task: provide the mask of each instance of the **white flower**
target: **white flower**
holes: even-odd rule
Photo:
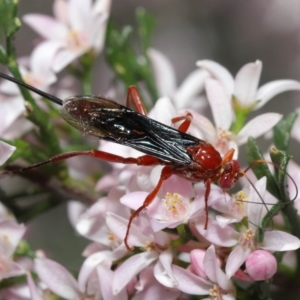
[[[16,149],[16,147],[10,145],[4,142],[0,141],[0,165],[4,164],[8,158],[9,158]]]
[[[141,214],[139,219],[144,219],[142,226],[137,226],[134,222],[131,226],[128,241],[131,246],[135,246],[143,249],[146,251],[134,255],[130,257],[119,266],[115,271],[114,277],[112,282],[113,294],[117,295],[132,279],[144,269],[151,264],[155,264],[153,273],[155,277],[160,283],[164,284],[165,276],[161,278],[162,273],[166,274],[169,280],[176,284],[176,281],[173,276],[171,266],[173,258],[172,251],[168,248],[169,238],[168,234],[162,231],[155,234],[151,231],[148,220]],[[112,213],[108,213],[106,218],[107,224],[111,231],[120,239],[124,239],[124,238],[129,221]]]
[[[205,97],[199,95],[204,90],[204,86],[205,80],[210,74],[206,71],[197,69],[190,73],[181,84],[181,85],[177,87],[175,71],[171,63],[165,55],[159,51],[155,49],[151,48],[148,53],[153,70],[155,83],[160,97],[169,97],[172,101],[176,109],[180,109],[189,107],[198,110],[206,106],[206,101]]]
[[[82,0],[73,0],[65,1],[55,0],[54,12],[56,19],[46,15],[36,14],[29,14],[24,16],[23,20],[46,40],[44,43],[50,49],[56,49],[56,55],[52,65],[53,70],[57,72],[61,70],[71,62],[88,51],[92,50],[98,53],[102,50],[104,43],[106,28],[110,7],[110,0],[98,0],[94,3],[90,0],[80,1]]]
[[[215,126],[205,117],[200,115],[193,111],[188,110],[193,116],[192,126],[194,131],[195,130],[202,133],[201,138],[215,146],[220,153],[224,156],[231,148],[235,149],[234,159],[238,157],[238,147],[244,144],[250,136],[254,138],[258,137],[265,133],[269,130],[281,119],[282,115],[275,113],[265,113],[254,118],[244,125],[244,127],[236,134],[231,131],[230,128],[235,119],[234,113],[232,109],[232,104],[231,99],[220,82],[214,79],[206,79],[206,90],[208,99],[213,115]]]
[[[276,80],[265,84],[258,89],[258,85],[262,68],[262,62],[258,60],[253,63],[248,63],[241,68],[234,79],[227,69],[226,69],[221,65],[213,61],[207,60],[197,61],[196,65],[206,70],[216,79],[220,82],[226,92],[227,96],[236,100],[241,107],[248,108],[252,108],[252,110],[256,110],[260,108],[275,96],[280,93],[293,90],[300,90],[300,82],[295,80]]]
[[[206,277],[202,277],[201,274],[196,275],[189,270],[173,265],[172,264],[173,273],[178,282],[178,286],[173,286],[188,294],[199,295],[210,295],[210,297],[204,299],[223,300],[231,300],[235,299],[234,294],[234,287],[231,281],[227,277],[220,267],[216,256],[215,249],[212,244],[207,250],[202,260],[193,260],[191,265],[193,270],[203,268],[204,273],[202,274]]]

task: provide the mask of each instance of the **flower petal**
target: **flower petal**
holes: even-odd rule
[[[68,15],[68,11],[69,3],[66,1],[54,1],[53,6],[53,12],[55,17],[59,22],[67,25]]]
[[[97,266],[97,272],[99,280],[99,283],[103,299],[120,300],[126,300],[128,299],[127,294],[125,289],[123,289],[117,294],[119,295],[114,295],[112,292],[112,288],[111,284],[113,280],[114,273],[106,264],[102,263]]]
[[[92,254],[84,261],[81,267],[78,277],[78,281],[79,287],[82,292],[85,292],[88,282],[89,278],[94,271],[98,264],[102,263],[104,260],[107,264],[110,261],[114,260],[114,258],[111,251],[101,251]]]
[[[206,251],[203,261],[203,264],[205,271],[206,274],[211,281],[217,283],[222,289],[227,290],[231,290],[233,286],[230,280],[229,281],[227,277],[225,274],[221,269],[217,260],[216,254],[215,252],[215,248],[212,244]]]
[[[143,252],[132,256],[125,261],[115,270],[115,274],[112,283],[113,294],[115,295],[119,293],[131,280],[132,278],[149,265],[154,261],[157,259],[157,253],[155,252],[150,252],[146,251],[148,252]]]
[[[78,221],[81,215],[86,209],[87,208],[86,205],[78,201],[70,200],[67,204],[67,212],[69,220],[71,224],[74,228],[76,228],[76,224]]]
[[[72,275],[61,265],[56,262],[46,258],[36,258],[35,261],[35,268],[37,273],[39,277],[48,288],[56,294],[64,298],[69,299],[76,299],[81,297],[82,295],[79,290],[78,284]]]
[[[171,269],[172,279],[167,273],[163,265],[160,261],[157,261],[155,265],[153,270],[154,276],[159,283],[164,286],[170,288],[176,287],[178,283],[177,282],[173,275],[173,271]]]
[[[149,113],[148,116],[158,121],[167,125],[171,125],[172,121],[171,122],[172,118],[176,116],[176,111],[169,97],[163,97],[159,99],[158,99],[155,105]]]
[[[210,74],[220,82],[225,90],[226,90],[227,96],[231,98],[234,92],[234,79],[228,70],[221,65],[213,61],[209,60],[201,60],[196,62],[196,65],[203,68],[209,72]]]
[[[177,282],[173,275],[171,264],[172,264],[173,257],[172,253],[169,248],[168,250],[163,251],[159,256],[159,261],[163,268],[163,272],[158,272],[160,273],[155,272],[155,278],[162,284],[164,283],[159,279],[161,279],[161,275],[166,275],[171,281],[172,279],[172,286],[176,286],[177,284]]]
[[[195,249],[191,251],[190,254],[191,265],[194,273],[199,276],[205,279],[208,279],[206,273],[205,274],[205,269],[203,264],[203,260],[205,255],[205,250],[199,249]]]
[[[250,136],[254,138],[256,138],[260,136],[270,130],[273,126],[277,124],[278,122],[282,117],[282,115],[277,113],[265,113],[254,118],[247,123],[241,130],[236,137],[235,140],[239,146],[245,143]]]
[[[23,17],[23,21],[45,39],[64,40],[68,32],[68,31],[67,27],[57,21],[53,18],[46,15],[38,14],[28,14],[24,16]],[[44,29],[46,28],[47,30]]]
[[[70,63],[77,58],[86,51],[86,49],[72,50],[68,48],[64,48],[59,51],[58,52],[53,62],[52,69],[55,71],[53,72],[58,72],[60,71]]]
[[[40,292],[34,282],[30,272],[26,272],[27,282],[30,292],[30,299],[35,300],[43,300],[42,296]]]
[[[2,138],[6,139],[7,140],[12,140],[18,138],[22,136],[34,128],[33,123],[32,123],[28,120],[24,118],[19,118],[15,120],[8,129],[8,130],[3,133],[2,134]]]
[[[208,225],[208,229],[204,229],[205,216],[201,217],[203,218],[199,218],[195,224],[195,226],[198,232],[209,241],[217,245],[227,247],[231,247],[235,245],[238,241],[239,237],[239,233],[236,232],[232,227],[228,226],[224,228],[221,227],[215,220],[211,219],[209,219]]]
[[[42,86],[39,86],[39,88],[43,89],[49,85],[50,85],[56,81],[56,76],[52,70],[52,66],[55,56],[57,52],[61,47],[61,43],[50,41],[45,41],[37,46],[32,53],[30,59],[30,67],[32,75],[35,76],[38,81],[42,83]]]
[[[300,246],[300,242],[299,238],[288,233],[282,231],[278,231],[274,230],[275,231],[266,231],[264,234],[264,240],[260,247],[263,249],[273,251],[286,251],[295,250],[299,248]]]
[[[255,106],[255,110],[260,108],[268,102],[272,98],[280,93],[287,91],[296,90],[300,90],[300,82],[295,80],[276,80],[263,85],[258,90],[256,94],[255,99],[259,101],[256,107]]]
[[[204,295],[209,294],[209,291],[212,286],[211,284],[200,277],[192,273],[188,270],[175,265],[172,266],[174,276],[179,284],[175,287],[183,292],[188,293],[186,294],[200,295]]]
[[[6,80],[2,82],[1,81],[0,88],[0,92],[9,96],[18,96],[20,95],[20,91],[16,84],[7,80]],[[19,97],[21,102],[25,101],[20,97]],[[1,98],[5,96],[1,95]],[[22,67],[19,68],[22,69]],[[3,101],[2,98],[1,101]]]
[[[128,220],[117,215],[113,213],[107,213],[106,221],[107,225],[112,232],[120,239],[123,240],[125,236],[127,229],[128,224]],[[138,247],[142,247],[145,246],[146,242],[152,239],[154,242],[154,237],[142,235],[141,228],[134,223],[132,223],[130,229],[128,240],[129,245],[133,245]],[[140,217],[142,217],[141,214]]]
[[[229,256],[226,264],[225,271],[227,275],[229,278],[232,277],[239,268],[244,262],[248,256],[251,252],[251,249],[249,248],[245,248],[245,249],[241,246],[237,245],[232,251]]]
[[[179,297],[181,292],[177,290],[171,290],[163,286],[156,281],[154,280],[142,291],[137,293],[133,296],[132,300],[150,300],[157,299],[174,300],[179,299]]]
[[[177,109],[181,109],[189,106],[189,101],[194,100],[197,95],[201,93],[204,89],[205,79],[209,77],[209,75],[207,71],[198,69],[190,73],[185,79],[174,95],[173,97],[174,103]]]
[[[4,255],[8,257],[11,256],[17,247],[26,230],[26,227],[22,224],[17,224],[15,221],[5,220],[1,222],[0,223],[0,254]]]
[[[190,198],[194,197],[194,193],[192,183],[178,176],[174,175],[164,182],[161,188],[160,194],[161,194],[164,198],[167,193],[176,193],[181,195],[182,197],[190,199]]]
[[[216,130],[214,126],[210,120],[204,116],[199,114],[195,111],[190,109],[188,109],[183,112],[185,113],[179,113],[185,115],[187,111],[188,112],[191,113],[193,118],[188,133],[201,139],[203,139],[208,142],[213,143],[215,140],[217,134]]]
[[[9,158],[16,149],[16,147],[14,146],[12,146],[4,142],[0,141],[0,165],[4,164],[8,158]]]
[[[108,13],[103,13],[102,15],[98,16],[94,22],[93,27],[90,35],[90,39],[89,41],[90,47],[92,47],[96,54],[103,50],[106,34],[107,21],[109,16]]]
[[[260,78],[261,73],[262,69],[262,62],[258,60],[256,62],[247,64],[242,67],[237,74],[235,80],[235,89],[234,93],[240,105],[247,107],[252,105],[255,100],[255,96]]]
[[[110,12],[111,4],[111,0],[96,0],[95,2],[94,0],[92,15],[95,16],[102,14],[106,14]]]
[[[92,11],[92,4],[91,0],[87,0],[83,1],[79,0],[69,0],[68,15],[69,24],[73,30],[80,32],[81,31],[85,31],[91,29],[91,22],[93,21],[91,17]]]
[[[255,231],[259,225],[261,218],[263,206],[262,199],[264,199],[265,191],[266,193],[266,187],[267,179],[265,176],[258,180],[255,184],[256,191],[252,186],[250,186],[249,201],[247,209],[248,207],[248,212],[249,228],[251,228]]]
[[[120,198],[120,203],[132,209],[136,210],[143,205],[144,200],[145,200],[149,193],[142,191],[141,192],[137,191],[135,192],[134,192],[126,194]]]
[[[233,119],[233,113],[231,105],[231,99],[227,96],[225,91],[221,84],[217,80],[211,79],[207,79],[205,84],[208,100],[210,104],[213,116],[217,129],[229,130],[231,124]]]
[[[148,54],[153,70],[154,77],[156,84],[157,89],[160,97],[169,96],[173,95],[176,89],[176,80],[175,71],[171,63],[165,55],[161,52],[155,49],[151,48],[148,50]]]

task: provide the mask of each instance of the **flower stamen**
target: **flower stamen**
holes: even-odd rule
[[[86,48],[87,44],[87,40],[86,36],[82,33],[78,31],[72,30],[71,29],[68,33],[67,37],[67,41],[70,47],[74,49],[81,49]]]
[[[189,201],[182,197],[177,193],[167,193],[164,199],[162,199],[163,205],[164,214],[167,220],[177,220],[182,219],[182,215],[183,216],[187,213]]]
[[[116,236],[113,232],[109,231],[108,234],[108,238],[111,242],[115,242],[116,240]]]
[[[211,298],[215,300],[222,299],[222,292],[218,286],[216,285],[214,285],[213,288],[212,287],[209,291],[209,295],[210,293]]]
[[[26,83],[35,87],[39,87],[40,86],[40,82],[42,81],[39,80],[34,76],[30,73],[25,74],[27,75],[23,75],[23,78],[25,82]]]
[[[241,247],[242,246],[246,248],[249,248],[254,250],[256,248],[256,244],[254,239],[255,237],[255,232],[251,229],[247,229],[241,237],[240,240]]]
[[[119,246],[121,242],[119,239],[113,232],[109,231],[108,234],[108,240],[110,241],[112,249],[113,248],[115,248]]]
[[[219,128],[218,129],[218,133],[216,143],[216,148],[221,149],[219,150],[223,153],[225,153],[229,150],[228,147],[228,143],[231,141],[232,137],[232,132]]]
[[[152,251],[156,250],[156,247],[155,242],[151,241],[147,241],[149,242],[146,242],[143,248],[145,251]]]
[[[232,200],[233,200],[232,204],[231,209],[232,212],[236,212],[240,214],[240,213],[244,213],[246,204],[249,200],[249,199],[246,195],[244,191],[240,191],[232,195]]]

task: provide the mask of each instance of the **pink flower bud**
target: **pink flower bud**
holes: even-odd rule
[[[194,273],[199,276],[205,279],[208,279],[203,265],[203,261],[206,251],[204,250],[199,249],[195,249],[190,252],[191,266]],[[217,261],[219,266],[221,266],[221,262],[217,256]]]
[[[194,273],[203,278],[207,279],[206,273],[205,273],[203,265],[203,259],[205,255],[205,250],[198,249],[190,251],[190,255],[192,268],[194,272]]]
[[[251,277],[252,279],[257,281],[266,280],[270,278],[276,273],[277,267],[277,262],[275,258],[270,252],[263,250],[256,250],[250,254],[246,260],[246,269],[248,273]]]

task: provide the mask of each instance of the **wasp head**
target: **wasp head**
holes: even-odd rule
[[[223,190],[227,190],[234,186],[238,180],[239,178],[243,176],[243,174],[241,171],[240,165],[238,161],[236,160],[232,160],[228,162],[227,162],[222,173],[221,174],[219,180],[219,185]]]

